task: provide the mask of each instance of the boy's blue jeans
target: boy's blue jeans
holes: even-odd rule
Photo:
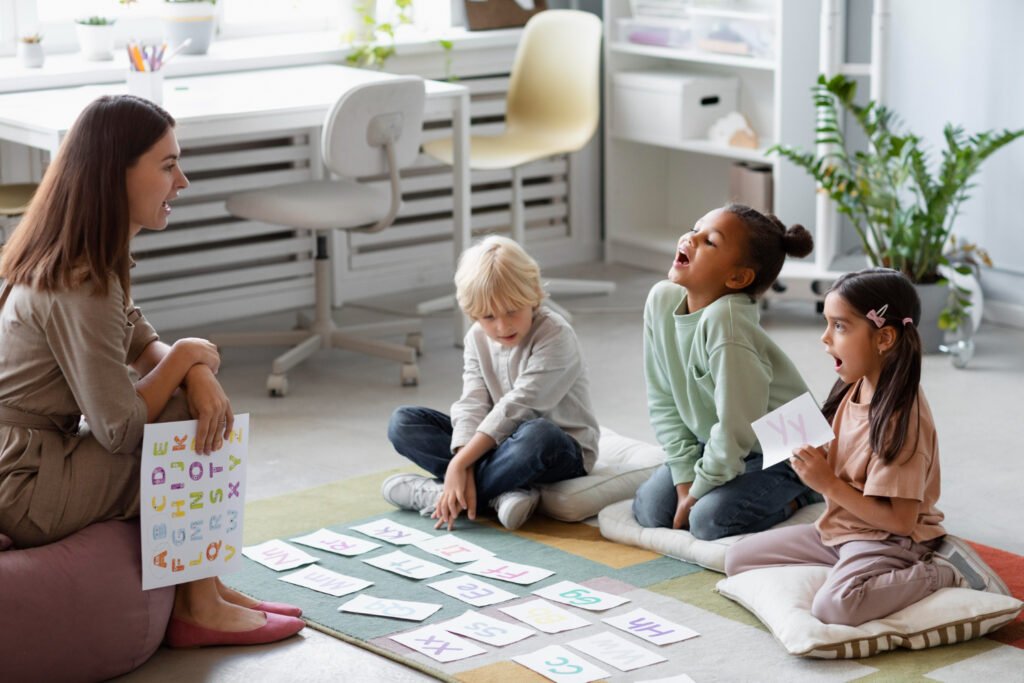
[[[551,483],[585,475],[581,446],[562,429],[546,419],[540,418],[524,422],[502,443],[477,461],[474,468],[478,510],[499,495],[513,489],[529,487],[537,483]],[[395,410],[388,425],[388,437],[397,452],[443,481],[449,463],[454,456],[451,451],[452,424],[449,415],[425,407],[403,406]]]
[[[722,537],[765,530],[787,519],[794,513],[793,501],[797,500],[797,507],[822,500],[821,496],[803,484],[786,460],[762,471],[763,454],[752,452],[745,459],[745,472],[701,497],[691,509],[689,519],[689,530],[697,539],[714,540]],[[633,514],[642,527],[672,527],[678,500],[677,494],[668,465],[662,465],[638,490],[633,503]]]

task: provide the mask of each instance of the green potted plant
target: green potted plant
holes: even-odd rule
[[[201,55],[207,53],[215,32],[216,18],[216,0],[164,0],[162,15],[164,26],[164,39],[173,48],[183,44],[188,39],[188,44],[181,50],[181,54]]]
[[[20,64],[26,68],[41,68],[44,63],[44,53],[42,47],[42,35],[37,33],[20,36],[17,48],[17,56]]]
[[[109,61],[113,59],[114,32],[115,18],[96,15],[75,20],[75,28],[81,51],[86,59],[92,61]]]
[[[900,270],[918,286],[922,301],[921,335],[926,351],[938,351],[944,330],[955,331],[965,321],[971,301],[968,290],[961,286],[950,287],[943,271],[948,268],[967,276],[979,261],[991,266],[987,252],[964,241],[951,243],[956,217],[972,186],[970,181],[986,158],[1022,135],[1024,130],[985,131],[968,136],[960,126],[946,124],[941,159],[933,171],[920,136],[898,132],[898,120],[892,111],[872,100],[863,105],[855,104],[856,83],[839,74],[830,79],[820,75],[812,94],[817,111],[816,144],[827,146],[823,155],[780,144],[769,149],[807,171],[836,205],[839,212],[850,219],[870,264]],[[867,137],[867,149],[852,151],[840,125],[840,110],[847,112]]]

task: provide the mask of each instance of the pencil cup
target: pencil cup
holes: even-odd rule
[[[156,104],[162,104],[164,79],[162,70],[152,71],[139,71],[129,70],[127,73],[127,90],[129,94],[141,97],[147,99]]]

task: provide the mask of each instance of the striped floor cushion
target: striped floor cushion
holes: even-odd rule
[[[921,601],[883,619],[871,621],[856,627],[824,624],[810,614],[813,596],[826,580],[828,568],[819,566],[786,566],[751,570],[719,581],[716,591],[742,605],[756,615],[790,654],[825,659],[860,658],[899,648],[915,650],[965,641],[982,636],[1014,620],[1024,603],[1013,597],[961,588],[942,589]]]

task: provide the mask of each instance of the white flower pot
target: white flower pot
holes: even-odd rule
[[[377,15],[376,0],[340,0],[340,24],[341,38],[344,43],[367,42],[373,40],[373,24],[367,22],[365,16],[375,20]]]
[[[98,25],[76,24],[75,28],[82,54],[89,61],[109,61],[113,59],[114,34],[114,24]]]
[[[202,1],[198,2],[164,2],[161,14],[164,27],[164,38],[172,50],[186,40],[192,41],[181,50],[181,54],[199,55],[206,54],[212,41],[216,25],[216,6],[209,2]]]
[[[19,41],[17,47],[17,55],[19,63],[26,68],[40,68],[43,66],[45,57],[42,45],[41,43],[27,43]]]

